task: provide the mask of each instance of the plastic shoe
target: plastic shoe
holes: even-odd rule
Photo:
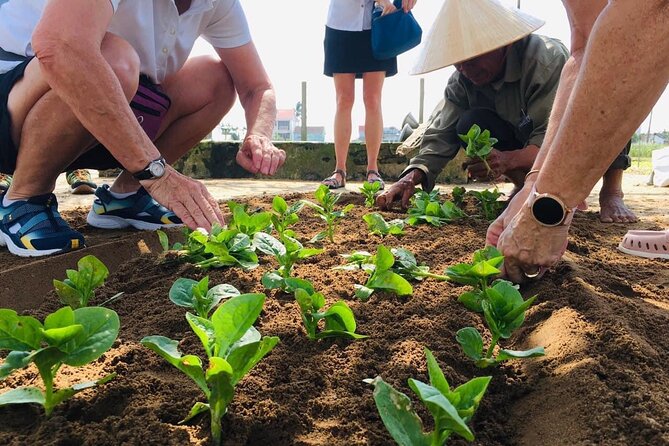
[[[0,192],[2,192],[8,190],[11,185],[13,177],[11,175],[3,173],[0,173]]]
[[[140,188],[136,193],[128,197],[120,199],[112,196],[108,185],[101,185],[95,192],[96,198],[87,217],[88,224],[97,228],[112,229],[119,229],[131,227],[141,230],[153,230],[172,227],[181,226],[182,222],[174,213],[158,203],[148,194],[144,188]]]
[[[669,259],[669,230],[660,231],[630,230],[626,234],[617,249],[627,254],[652,259]]]
[[[0,246],[7,246],[10,252],[16,255],[24,257],[34,257],[62,253],[85,247],[85,241],[82,234],[70,228],[68,224],[63,220],[58,211],[56,197],[52,194],[45,194],[28,199],[14,202],[5,207],[2,202],[2,196],[0,196]]]
[[[89,171],[85,169],[76,169],[78,170],[68,171],[66,177],[67,181],[71,188],[71,192],[74,194],[93,194],[97,188],[97,184],[92,181],[91,175]]]

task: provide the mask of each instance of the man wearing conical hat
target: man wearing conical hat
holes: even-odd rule
[[[517,9],[505,7],[495,0],[446,0],[426,39],[413,73],[421,74],[454,64],[456,71],[448,81],[442,108],[431,116],[421,142],[420,150],[401,175],[401,179],[376,200],[380,207],[387,208],[397,199],[406,207],[418,184],[428,191],[433,188],[437,176],[460,149],[462,142],[457,135],[466,133],[474,123],[489,131],[498,142],[486,163],[469,159],[466,165],[470,177],[483,180],[502,176],[515,184],[514,193],[520,190],[544,142],[553,103],[563,68],[569,56],[568,50],[559,40],[533,34],[544,22]],[[634,222],[637,218],[622,202],[622,171],[631,165],[628,143],[604,176],[600,200],[601,210],[600,219],[604,222]]]

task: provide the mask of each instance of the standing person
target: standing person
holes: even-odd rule
[[[382,91],[384,78],[397,74],[397,58],[378,60],[373,57],[371,45],[371,25],[374,0],[330,0],[324,40],[325,57],[324,74],[333,78],[336,92],[336,110],[334,124],[334,132],[336,165],[333,174],[321,182],[331,189],[344,188],[346,180],[346,163],[352,130],[351,113],[354,102],[356,78],[363,78],[363,100],[365,108],[365,141],[367,153],[367,164],[366,181],[371,183],[378,182],[383,190],[385,184],[378,170],[378,158],[383,132],[382,103]],[[377,0],[377,5],[383,9],[383,15],[395,12],[396,8],[391,0]],[[416,0],[402,0],[402,8],[406,13],[414,7]]]
[[[6,245],[14,255],[39,256],[65,252],[85,246],[84,238],[61,218],[53,191],[57,176],[63,171],[85,168],[97,169],[124,168],[112,185],[99,187],[87,223],[98,227],[152,229],[184,223],[194,229],[224,222],[218,204],[202,183],[177,172],[170,166],[217,126],[239,96],[246,118],[248,131],[237,155],[237,163],[250,172],[273,175],[285,160],[285,154],[270,142],[276,113],[274,90],[257,52],[239,0],[0,0],[0,172],[13,174],[12,184],[0,198],[0,245]],[[188,58],[195,42],[200,36],[209,42],[218,55]]]

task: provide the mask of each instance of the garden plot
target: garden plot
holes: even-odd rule
[[[480,332],[486,350],[493,340],[486,320],[457,299],[473,288],[434,277],[410,280],[411,294],[369,287],[372,277],[365,269],[342,269],[352,253],[364,251],[378,255],[381,246],[406,249],[415,255],[417,264],[439,277],[450,267],[472,261],[472,254],[483,247],[487,221],[478,217],[463,217],[449,206],[417,219],[431,223],[405,227],[385,235],[377,217],[365,219],[364,197],[352,193],[333,205],[336,211],[355,205],[334,221],[333,243],[325,223],[308,205],[299,211],[299,221],[283,230],[293,231],[302,247],[281,247],[265,237],[264,249],[255,251],[259,267],[244,270],[256,260],[248,253],[234,266],[216,264],[205,258],[189,260],[217,267],[205,270],[171,255],[150,255],[124,262],[95,293],[90,303],[99,304],[123,292],[106,307],[118,313],[121,331],[109,350],[84,368],[62,367],[55,381],[56,388],[117,375],[110,381],[84,391],[54,407],[48,419],[39,405],[15,405],[0,407],[0,444],[90,444],[205,445],[211,440],[209,417],[203,413],[180,425],[195,403],[207,401],[202,391],[191,379],[140,342],[148,336],[163,336],[177,341],[180,351],[206,358],[208,353],[186,319],[186,309],[170,301],[170,290],[179,277],[206,282],[207,289],[225,283],[242,293],[267,294],[255,327],[267,338],[280,340],[238,384],[222,422],[223,445],[393,445],[374,400],[374,387],[362,380],[378,377],[410,398],[427,431],[435,427],[429,412],[410,389],[408,378],[430,383],[425,348],[429,349],[452,389],[480,376],[492,377],[469,426],[478,445],[586,445],[669,444],[669,401],[665,395],[669,379],[666,367],[669,354],[669,273],[666,262],[633,258],[619,253],[614,249],[627,228],[597,224],[595,214],[578,214],[565,260],[541,280],[521,288],[523,299],[538,296],[526,313],[525,323],[499,344],[503,349],[526,350],[544,346],[545,356],[509,361],[482,369],[463,350],[455,335],[466,326]],[[343,337],[318,336],[328,330],[322,321],[310,330],[294,294],[298,284],[289,278],[307,279],[324,298],[320,308],[311,307],[311,314],[322,313],[342,301],[355,317],[356,327],[328,327],[350,333]],[[0,383],[0,394],[14,387],[41,385],[37,370],[33,366],[15,372]],[[26,312],[40,320],[62,307],[52,290],[39,308]],[[272,200],[247,199],[247,210],[271,209]],[[288,207],[302,199],[319,202],[312,194],[285,196]],[[407,216],[395,213],[380,212],[385,223]],[[307,250],[288,267],[286,253]],[[454,434],[447,444],[471,444]],[[65,214],[81,227],[82,213]],[[60,267],[51,276],[62,281],[66,274]],[[473,214],[473,200],[466,199],[465,212]],[[175,231],[168,232],[169,246],[176,242]],[[371,236],[368,221],[381,229]],[[190,310],[201,316],[214,309]],[[17,288],[17,298],[30,291]]]

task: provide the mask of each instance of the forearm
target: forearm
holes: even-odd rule
[[[159,157],[159,152],[145,134],[131,110],[125,95],[117,78],[97,47],[89,45],[73,44],[37,39],[35,50],[42,72],[54,92],[66,103],[83,126],[101,143],[105,146],[121,165],[131,172],[139,171],[147,165],[150,161]]]
[[[540,148],[538,146],[530,144],[521,149],[516,150],[511,152],[513,155],[513,160],[509,170],[525,170],[529,171],[533,166],[537,157],[540,152]]]
[[[258,136],[264,136],[271,139],[274,128],[276,116],[276,103],[275,92],[270,83],[259,87],[251,91],[240,99],[241,104],[245,111],[245,115],[247,126],[247,136],[255,135]]]
[[[566,110],[555,138],[537,179],[536,185],[539,192],[556,194],[563,199],[568,206],[575,206],[584,200],[629,138],[641,123],[667,84],[669,77],[669,12],[660,0],[645,2],[640,5],[630,0],[609,4],[601,14],[590,37],[584,63],[576,81],[569,105]]]

